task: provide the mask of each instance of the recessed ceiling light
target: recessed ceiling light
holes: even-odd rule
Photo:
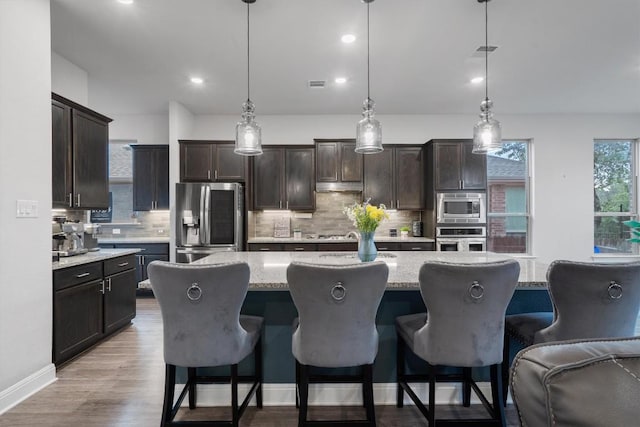
[[[356,36],[352,34],[346,34],[341,37],[341,41],[344,43],[352,43],[356,40]]]
[[[119,3],[128,5],[133,4],[134,1],[132,0],[118,0]]]
[[[334,81],[335,81],[336,84],[342,84],[346,83],[347,79],[348,78],[342,77],[336,77]]]
[[[200,85],[204,83],[204,80],[202,78],[198,77],[191,77],[190,79],[191,83],[198,85]]]
[[[473,84],[478,84],[483,82],[484,80],[484,78],[482,77],[475,77],[470,80],[470,82]]]

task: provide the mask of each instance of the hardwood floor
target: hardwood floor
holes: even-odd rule
[[[162,323],[158,306],[154,298],[138,298],[137,315],[132,325],[60,369],[57,381],[7,412],[0,417],[0,427],[28,426],[33,427],[64,426],[91,427],[116,426],[155,427],[159,425],[162,406],[164,375],[162,348]],[[297,425],[297,412],[295,407],[265,407],[262,411],[250,406],[241,421],[241,426],[264,427],[292,427]],[[399,410],[393,406],[376,406],[377,425],[381,427],[400,427],[427,426],[426,421],[413,405]],[[359,416],[363,408],[343,407],[318,407],[310,409],[310,417],[314,419],[333,419],[351,415]],[[199,408],[193,411],[183,410],[182,419],[228,418],[228,410],[224,408]],[[461,411],[468,416],[472,413],[484,414],[482,408],[452,408],[446,406],[438,409],[438,414],[455,417]],[[510,405],[507,412],[509,426],[519,426],[514,408]]]

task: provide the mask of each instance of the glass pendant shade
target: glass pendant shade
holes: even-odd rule
[[[368,154],[378,153],[383,151],[382,140],[382,131],[380,122],[374,118],[375,113],[373,100],[367,99],[364,104],[363,119],[358,122],[356,134],[356,145],[355,150],[357,153]]]
[[[242,120],[237,123],[236,128],[235,147],[234,152],[241,155],[253,156],[262,154],[261,133],[261,127],[254,120],[254,104],[248,99],[243,105]]]
[[[472,152],[478,154],[485,154],[490,151],[500,149],[502,144],[501,133],[501,123],[493,118],[493,114],[491,111],[492,102],[487,99],[481,103],[480,121],[474,126],[474,132]]]

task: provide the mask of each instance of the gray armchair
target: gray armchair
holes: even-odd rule
[[[640,305],[640,262],[628,263],[594,263],[576,262],[560,260],[552,263],[547,273],[549,291],[554,312],[528,313],[506,316],[505,333],[503,383],[508,384],[509,350],[512,338],[525,347],[533,344],[577,339],[626,337],[633,336]]]
[[[296,362],[296,381],[300,399],[299,426],[320,424],[307,420],[308,398],[308,387],[310,382],[325,382],[328,377],[321,375],[311,375],[311,367],[333,368],[361,366],[362,376],[343,376],[339,382],[363,381],[363,399],[367,417],[366,421],[353,421],[362,424],[375,426],[375,416],[372,381],[372,365],[378,352],[378,334],[375,324],[376,314],[386,286],[388,275],[388,267],[383,261],[342,266],[334,266],[298,263],[291,263],[287,270],[287,279],[291,295],[299,315],[294,324],[292,339],[292,349]]]
[[[514,361],[510,382],[520,421],[523,426],[547,427],[591,427],[636,426],[640,424],[640,406],[637,401],[640,394],[640,337],[604,340],[579,340],[547,343],[534,345],[519,352]]]
[[[237,427],[241,415],[255,392],[258,407],[262,407],[262,357],[260,341],[263,317],[239,315],[248,289],[249,279],[249,266],[245,263],[235,263],[211,265],[198,265],[176,264],[160,261],[153,261],[148,268],[149,279],[155,296],[159,303],[163,321],[163,335],[164,357],[166,368],[164,402],[161,426],[188,425],[187,421],[172,421],[188,391],[190,410],[196,407],[196,384],[231,382],[232,393],[231,400],[232,418],[228,425]],[[255,358],[255,375],[242,378],[242,382],[250,382],[253,386],[239,408],[238,404],[237,387],[240,380],[238,376],[238,363],[254,352]],[[195,368],[221,366],[230,365],[231,375],[223,378],[198,376]],[[175,404],[174,399],[177,366],[187,368],[188,380]]]
[[[463,406],[469,406],[471,388],[480,398],[492,418],[464,420],[464,425],[473,422],[489,425],[505,426],[506,422],[502,402],[502,384],[499,377],[502,351],[505,312],[517,284],[520,268],[516,260],[476,264],[458,264],[439,262],[427,262],[420,269],[419,277],[421,293],[428,312],[397,317],[396,322],[398,341],[397,364],[397,379],[398,383],[397,406],[402,408],[405,391],[428,420],[430,427],[438,425],[435,415],[435,386],[437,380],[458,381],[463,384]],[[490,366],[493,405],[489,403],[472,379],[471,367]],[[405,347],[427,363],[428,375],[406,374],[405,369]],[[424,405],[408,384],[425,380],[429,382],[428,407]],[[462,374],[443,374],[436,369],[438,365],[462,367]]]

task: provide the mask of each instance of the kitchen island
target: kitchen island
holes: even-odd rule
[[[291,347],[292,324],[297,312],[289,293],[286,278],[286,267],[293,261],[338,265],[359,263],[356,252],[219,252],[194,262],[194,264],[214,264],[238,261],[247,262],[250,267],[250,288],[242,309],[242,313],[264,317],[264,330],[263,334],[264,360],[265,404],[293,404],[295,370]],[[380,337],[378,353],[374,367],[374,379],[378,388],[384,390],[384,397],[375,401],[380,404],[391,404],[395,395],[395,359],[396,345],[395,320],[397,316],[426,311],[419,289],[417,272],[424,261],[436,261],[474,263],[504,260],[512,257],[487,252],[465,253],[421,251],[417,252],[379,252],[377,259],[386,262],[389,267],[388,285],[379,308],[376,322]],[[519,258],[521,269],[518,286],[506,313],[552,310],[546,287],[546,265],[531,258]],[[241,363],[241,371],[250,372],[252,361],[247,359]],[[348,399],[361,393],[356,386]],[[485,372],[480,370],[477,377],[484,378]],[[212,369],[210,374],[222,373]],[[333,388],[329,395],[335,397]]]

